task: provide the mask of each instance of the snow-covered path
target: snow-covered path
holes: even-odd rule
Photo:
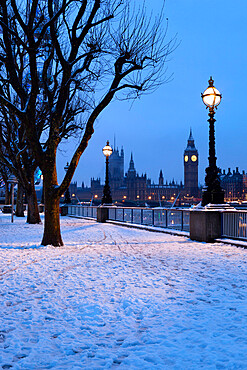
[[[40,247],[43,225],[26,225],[24,220],[16,219],[13,225],[8,217],[0,214],[0,367],[7,369],[99,369],[103,368],[138,369],[247,369],[247,250],[228,245],[197,243],[183,237],[126,228],[110,224],[100,224],[92,221],[62,217],[62,234],[66,246],[61,248]]]

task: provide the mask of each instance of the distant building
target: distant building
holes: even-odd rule
[[[227,174],[225,170],[221,171],[220,169],[220,173],[219,176],[221,181],[221,185],[225,192],[225,201],[230,201],[247,200],[247,176],[245,172],[246,171],[239,172],[239,168],[237,166],[235,171],[234,169],[232,173],[230,168],[228,168]]]
[[[124,175],[124,149],[113,148],[113,152],[109,159],[109,179],[113,201],[126,203],[151,204],[155,202],[163,206],[167,202],[172,203],[179,199],[179,201],[192,202],[198,199],[198,152],[195,146],[191,129],[189,137],[187,142],[187,146],[184,152],[184,184],[175,182],[174,179],[171,181],[164,181],[164,176],[162,170],[160,171],[157,185],[148,178],[146,174],[139,175],[136,170],[132,152],[128,170]],[[103,187],[99,178],[96,179],[92,178],[90,187],[77,187],[77,183],[72,183],[70,187],[71,193],[76,195],[82,201],[98,200],[102,199]]]
[[[198,197],[198,152],[196,148],[194,143],[194,139],[192,135],[192,130],[190,130],[190,133],[186,148],[184,152],[184,188],[186,195]]]
[[[124,151],[122,147],[120,153],[117,147],[117,149],[114,147],[112,154],[109,159],[109,181],[112,187],[116,189],[124,185]]]

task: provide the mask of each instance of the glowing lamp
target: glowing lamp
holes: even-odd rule
[[[109,157],[112,153],[113,151],[109,144],[109,141],[107,141],[106,146],[102,149],[103,153],[106,157]]]
[[[218,105],[220,104],[222,96],[218,90],[213,86],[214,80],[210,76],[209,84],[208,88],[201,94],[202,99],[204,104],[208,107],[212,109],[217,108]]]

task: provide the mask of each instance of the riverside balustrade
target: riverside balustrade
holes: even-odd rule
[[[174,230],[189,231],[189,209],[178,209],[152,208],[143,208],[139,207],[135,208],[119,207],[109,207],[109,214],[108,219],[114,221],[118,221],[126,223],[138,224],[142,225],[160,227],[174,229]],[[97,207],[91,206],[69,205],[68,208],[68,215],[73,216],[82,217],[97,218]]]
[[[226,211],[222,212],[222,237],[225,238],[234,239],[247,240],[247,211],[243,211],[233,210],[231,211]]]
[[[68,215],[70,216],[81,217],[92,218],[97,219],[97,206],[90,206],[72,205],[68,205]]]
[[[189,231],[189,210],[179,209],[159,209],[155,208],[151,209],[147,208],[126,208],[116,207],[114,208],[109,208],[109,220],[111,220],[129,223],[150,226],[169,228],[177,230],[185,231]]]
[[[108,207],[108,220],[123,222],[129,224],[136,224],[185,231],[190,231],[190,209],[153,208],[129,207],[112,207]],[[247,211],[239,210],[223,210],[219,210],[221,217],[221,239],[233,239],[247,241]],[[97,219],[97,206],[68,205],[68,214],[69,216],[90,218]]]

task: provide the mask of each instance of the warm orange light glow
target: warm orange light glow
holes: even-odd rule
[[[128,196],[123,196],[124,199],[128,198],[126,197]]]
[[[150,195],[148,198],[149,200],[153,198],[151,197]]]
[[[174,197],[171,197],[171,200],[174,200]]]
[[[165,196],[162,196],[162,199],[165,199]]]
[[[94,195],[95,198],[98,198],[98,195]]]
[[[221,95],[219,91],[213,86],[209,86],[204,92],[202,95],[202,97],[204,104],[208,107],[217,107],[220,103],[221,99]]]
[[[137,199],[138,198],[141,196],[137,195]]]
[[[76,196],[74,195],[76,194],[72,194],[72,197]]]
[[[106,146],[102,149],[103,153],[106,157],[109,157],[112,153],[113,151],[109,144],[109,141],[107,141]]]

